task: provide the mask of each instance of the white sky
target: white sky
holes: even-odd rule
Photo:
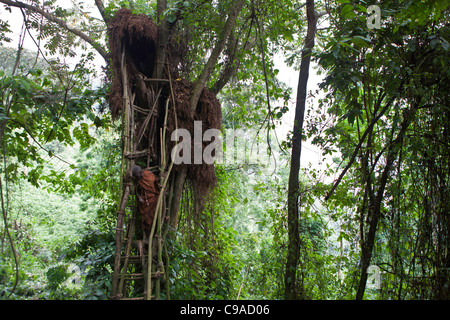
[[[292,90],[292,95],[289,104],[289,111],[282,119],[282,125],[277,128],[277,134],[281,137],[285,137],[288,131],[292,131],[294,123],[298,80],[299,72],[289,67],[284,63],[284,59],[281,57],[275,60],[275,67],[280,70],[278,75],[279,79],[288,85]],[[308,141],[303,141],[302,144],[301,167],[307,167],[311,163],[315,168],[319,168],[322,157],[319,149]],[[307,92],[314,92],[318,89],[318,85],[321,81],[322,77],[317,74],[314,67],[316,66],[312,61],[309,75]],[[312,102],[314,106],[319,98],[319,94],[314,97],[307,98],[306,104],[306,108],[308,108]]]

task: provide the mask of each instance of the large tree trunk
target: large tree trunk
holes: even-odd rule
[[[307,87],[312,49],[314,47],[317,19],[315,12],[314,0],[307,0],[306,5],[308,25],[308,29],[305,39],[305,44],[302,55],[298,86],[292,145],[291,163],[288,187],[288,236],[289,240],[285,276],[285,295],[286,299],[296,299],[301,298],[301,293],[297,289],[297,278],[296,274],[299,261],[300,246],[299,229],[299,175],[302,141],[302,135],[307,91]]]

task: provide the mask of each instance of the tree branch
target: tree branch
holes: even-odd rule
[[[23,125],[20,121],[10,118],[5,119],[5,120],[14,122],[24,129],[25,131],[33,140],[41,149],[47,152],[50,157],[54,157],[63,162],[71,166],[73,166],[73,164],[54,154],[44,147],[32,134],[24,124]]]
[[[39,14],[44,17],[49,21],[57,24],[61,27],[71,32],[87,42],[107,61],[108,61],[109,56],[106,50],[99,44],[85,33],[78,29],[76,29],[68,25],[65,21],[42,9],[19,1],[5,0],[0,0],[0,3],[19,8],[22,8]]]
[[[218,80],[209,88],[212,93],[216,95],[218,94],[229,81],[239,68],[241,62],[239,58],[235,58],[235,53],[234,56],[230,57],[230,61],[228,61],[222,71]],[[240,51],[246,51],[254,47],[256,43],[256,38],[253,38],[252,40],[244,44]]]
[[[367,270],[371,261],[377,227],[379,220],[381,217],[381,209],[382,201],[391,170],[394,163],[397,158],[399,151],[399,145],[401,147],[409,125],[416,115],[417,107],[420,103],[420,101],[415,103],[411,109],[405,109],[403,120],[400,126],[400,130],[395,140],[390,141],[384,169],[379,180],[379,186],[373,203],[369,203],[370,219],[369,230],[365,240],[362,245],[361,262],[361,273],[360,280],[356,296],[356,300],[363,300],[367,279]]]
[[[202,72],[198,78],[194,86],[193,90],[191,94],[190,101],[191,110],[195,110],[202,91],[208,79],[211,75],[218,60],[220,55],[224,48],[229,35],[235,24],[239,13],[242,9],[246,0],[238,0],[228,16],[227,20],[223,28],[220,33],[215,46],[212,51],[210,56]]]
[[[95,3],[102,17],[105,22],[106,24],[109,20],[105,13],[105,9],[104,4],[102,0],[95,0]]]
[[[392,97],[386,104],[383,109],[373,120],[363,134],[350,159],[348,163],[337,179],[332,187],[325,197],[325,201],[329,199],[336,189],[340,183],[342,179],[353,164],[359,151],[359,150],[366,139],[367,135],[372,131],[374,126],[390,107],[394,100]],[[384,98],[385,93],[380,101]]]

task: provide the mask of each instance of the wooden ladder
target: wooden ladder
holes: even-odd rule
[[[154,96],[153,106],[148,109],[144,109],[135,105],[135,96],[131,90],[132,86],[128,79],[125,60],[125,51],[122,52],[122,60],[123,106],[123,146],[121,171],[121,184],[123,192],[117,211],[116,238],[116,248],[111,293],[110,298],[117,300],[148,300],[160,298],[161,280],[166,280],[166,299],[169,299],[168,280],[163,259],[163,233],[162,228],[165,210],[165,191],[172,166],[165,158],[164,141],[169,102],[170,98],[167,98],[166,104],[164,128],[160,130],[162,150],[162,156],[160,169],[161,177],[160,182],[161,188],[156,209],[155,216],[148,241],[148,246],[143,244],[141,240],[136,239],[136,224],[138,217],[138,210],[135,200],[135,188],[131,180],[131,170],[135,164],[135,160],[141,158],[147,158],[147,170],[151,162],[150,150],[136,150],[150,122],[160,98],[161,87]],[[152,85],[170,85],[170,80],[164,79],[148,79],[143,80]],[[138,129],[135,123],[136,112],[146,117]]]
[[[148,250],[141,240],[137,240],[134,236],[135,234],[137,210],[132,210],[131,215],[128,215],[126,226],[126,233],[123,232],[123,222],[121,227],[120,222],[125,220],[122,218],[118,218],[116,234],[116,251],[113,280],[112,298],[120,300],[142,300],[159,299],[160,289],[160,278],[165,276],[164,264],[162,260],[162,255],[154,255],[155,247],[157,252],[162,251],[162,245],[161,241],[153,241],[159,237],[149,237],[149,243]],[[119,212],[119,217],[124,215]],[[123,233],[126,236],[122,237]],[[150,256],[153,259],[149,260]]]

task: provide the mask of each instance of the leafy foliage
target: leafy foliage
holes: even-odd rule
[[[333,195],[330,205],[344,209],[333,212],[332,219],[344,219],[347,232],[341,236],[348,240],[356,236],[362,244],[361,262],[368,261],[378,265],[391,274],[389,282],[380,293],[380,297],[417,298],[415,290],[439,295],[446,295],[446,289],[438,289],[436,285],[413,280],[425,275],[434,277],[433,264],[417,261],[419,246],[424,245],[417,237],[427,226],[411,217],[422,217],[424,210],[436,218],[440,214],[436,207],[431,208],[426,197],[430,179],[418,175],[429,152],[422,138],[429,137],[428,143],[435,138],[446,140],[442,134],[439,138],[423,123],[428,122],[436,123],[436,131],[442,133],[446,128],[435,111],[446,117],[448,95],[444,88],[449,75],[445,68],[448,64],[448,47],[446,39],[448,28],[441,20],[448,6],[433,2],[425,7],[417,1],[408,1],[401,3],[386,1],[380,5],[383,18],[382,29],[370,29],[365,27],[365,20],[354,12],[364,11],[362,6],[344,1],[342,6],[335,6],[338,17],[335,31],[323,51],[318,54],[319,64],[328,71],[325,80],[320,87],[329,90],[316,114],[310,114],[309,133],[314,138],[314,142],[322,146],[325,155],[338,152],[343,161],[335,165],[348,171]],[[428,165],[447,168],[448,163],[439,159],[447,152],[440,148]],[[436,254],[429,252],[431,260],[440,265],[447,253]],[[364,292],[365,282],[361,281],[358,287],[358,296]],[[448,242],[446,231],[441,229],[442,242]],[[372,211],[377,202],[380,206],[379,212]],[[441,182],[445,185],[448,178],[441,175]],[[420,196],[411,188],[414,184],[414,190],[422,189]],[[423,269],[422,273],[416,273],[416,268]],[[430,238],[427,246],[433,246]],[[356,276],[350,270],[349,277]],[[390,253],[386,252],[388,242]]]
[[[99,128],[106,124],[95,111],[95,104],[102,101],[103,89],[92,90],[89,83],[84,76],[91,71],[83,65],[93,58],[87,55],[73,70],[69,70],[67,66],[54,64],[51,69],[44,71],[40,69],[29,69],[18,75],[10,75],[0,70],[0,85],[2,92],[0,109],[6,122],[6,129],[4,133],[5,155],[15,160],[7,165],[6,172],[10,181],[14,182],[20,178],[25,178],[39,188],[41,181],[51,182],[56,190],[70,191],[70,187],[64,180],[64,172],[58,172],[54,170],[44,171],[45,158],[53,158],[55,154],[51,147],[47,149],[44,145],[56,142],[64,145],[73,146],[78,142],[84,150],[94,143],[95,139],[92,135],[88,123],[92,123],[93,127]],[[58,159],[69,164],[71,169],[75,168],[71,163],[62,159]],[[24,167],[19,169],[19,163]]]

